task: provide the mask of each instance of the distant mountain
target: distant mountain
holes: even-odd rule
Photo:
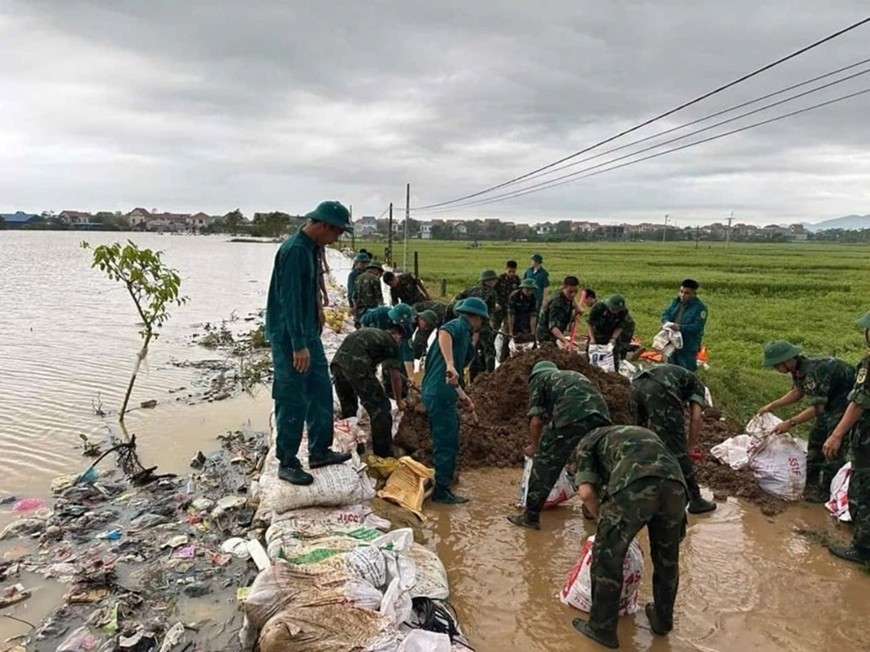
[[[816,223],[806,225],[809,230],[816,231],[831,229],[836,229],[857,230],[870,228],[870,215],[850,215],[848,216],[831,219]]]

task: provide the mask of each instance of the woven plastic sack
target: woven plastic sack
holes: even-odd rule
[[[587,613],[591,610],[592,600],[591,569],[595,536],[591,535],[586,541],[579,558],[559,596],[562,603]],[[619,612],[621,616],[632,615],[638,611],[638,589],[643,573],[644,565],[643,552],[635,539],[629,546],[623,565],[623,571],[624,577],[622,591],[619,603]]]
[[[572,476],[565,467],[560,474],[544,505],[544,509],[552,508],[568,500],[576,494],[577,488],[574,484]],[[533,459],[527,457],[525,463],[524,470],[521,482],[519,499],[517,506],[525,509],[531,472],[533,464]]]
[[[851,522],[852,518],[849,509],[849,491],[850,479],[852,472],[852,468],[851,461],[842,467],[835,476],[832,481],[830,489],[830,499],[826,504],[826,509],[843,522]]]

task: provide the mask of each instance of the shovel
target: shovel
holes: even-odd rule
[[[455,386],[456,391],[460,398],[464,401],[470,401],[470,399],[466,393],[459,385]],[[474,424],[479,425],[479,421],[478,416],[475,409],[472,409],[472,419]]]

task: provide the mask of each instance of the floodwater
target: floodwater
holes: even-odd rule
[[[124,291],[89,267],[89,253],[77,247],[84,237],[95,245],[125,238],[128,234],[0,231],[0,495],[46,496],[51,477],[83,469],[78,433],[99,439],[115,419],[95,417],[91,404],[99,394],[105,409],[118,409],[139,344],[134,309]],[[619,631],[623,650],[869,651],[870,578],[853,565],[833,559],[823,547],[795,533],[798,526],[845,538],[849,530],[832,525],[820,506],[798,505],[773,518],[763,517],[756,507],[730,500],[709,516],[693,517],[682,548],[681,581],[674,632],[666,639],[652,636],[643,613],[622,620]],[[521,469],[486,469],[463,472],[458,490],[473,499],[468,505],[453,508],[426,505],[431,518],[423,527],[428,543],[446,563],[453,601],[470,642],[479,651],[559,652],[603,649],[575,632],[570,622],[579,613],[561,604],[557,596],[579,555],[585,537],[594,532],[573,502],[544,514],[540,533],[513,527],[504,518],[514,511]],[[216,449],[215,434],[247,424],[265,430],[272,401],[266,387],[256,395],[191,406],[178,402],[169,390],[192,384],[196,372],[170,365],[171,360],[217,357],[189,343],[201,324],[228,318],[234,310],[240,317],[264,307],[275,244],[228,243],[224,237],[163,236],[144,234],[133,236],[139,245],[164,250],[166,262],[180,270],[190,303],[175,310],[161,338],[152,345],[147,374],[141,372],[131,404],[157,398],[157,409],[132,412],[127,419],[129,429],[138,435],[143,463],[159,464],[161,471],[183,472],[195,451]],[[66,587],[27,576],[21,580],[35,592],[32,598],[7,611],[36,623],[59,603]],[[0,640],[28,629],[23,624],[0,618]],[[22,542],[0,542],[0,558],[15,557]],[[641,588],[641,603],[651,599],[649,562]],[[225,604],[213,606],[212,618],[227,616],[235,607]],[[0,512],[0,527],[12,517],[8,512]]]

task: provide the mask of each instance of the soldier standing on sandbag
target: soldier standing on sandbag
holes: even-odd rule
[[[697,296],[699,283],[692,279],[686,279],[682,281],[679,293],[662,315],[662,324],[673,323],[672,329],[681,332],[683,343],[682,348],[676,350],[666,362],[683,367],[693,372],[697,370],[697,356],[700,351],[708,314],[707,307]]]
[[[517,273],[518,263],[513,260],[509,260],[503,273],[499,275],[494,288],[497,296],[497,304],[495,310],[492,314],[491,326],[495,337],[502,328],[507,326],[508,318],[508,304],[512,293],[518,289],[521,281]],[[497,356],[499,362],[503,362],[509,356],[509,338],[502,333],[502,344]]]
[[[552,361],[540,361],[534,367],[530,376],[529,430],[531,443],[522,452],[533,459],[524,513],[507,517],[514,525],[540,530],[540,513],[552,489],[578,443],[591,430],[612,423],[606,403],[596,387],[582,374],[572,371],[560,371]]]
[[[673,364],[656,364],[639,371],[631,380],[631,411],[634,416],[636,425],[650,429],[657,433],[678,462],[683,473],[690,499],[688,509],[690,514],[699,514],[716,510],[716,503],[703,499],[695,475],[689,452],[696,448],[703,420],[702,410],[706,405],[705,388],[694,373]],[[685,432],[684,406],[688,403],[690,412],[688,441]]]
[[[355,325],[358,329],[361,325],[361,319],[364,314],[368,310],[384,305],[381,283],[381,277],[383,273],[383,266],[378,261],[372,260],[367,265],[365,273],[359,275],[356,280],[354,300]]]
[[[573,626],[584,635],[609,648],[618,648],[617,628],[620,598],[624,579],[623,566],[628,548],[641,529],[647,527],[653,568],[653,602],[645,605],[645,612],[654,633],[663,636],[673,630],[673,612],[679,584],[679,548],[686,531],[686,513],[687,495],[683,475],[678,462],[655,433],[637,426],[608,426],[590,432],[578,446],[578,467],[576,479],[583,504],[598,521],[591,568],[592,604],[588,621],[578,618],[573,621]]]
[[[486,303],[478,297],[471,297],[453,307],[459,317],[448,322],[439,329],[437,338],[427,354],[426,369],[422,384],[422,400],[426,408],[433,445],[433,464],[435,468],[435,487],[431,498],[435,502],[449,504],[461,504],[467,502],[467,498],[456,495],[450,490],[454,480],[457,456],[459,452],[460,416],[456,405],[459,398],[458,388],[464,386],[464,369],[470,365],[475,355],[476,333],[490,320]],[[466,397],[462,401],[467,408],[474,409],[472,401]]]
[[[354,300],[356,288],[356,281],[359,276],[364,273],[370,260],[368,254],[360,252],[354,259],[353,267],[348,276],[347,287],[347,294],[349,307],[354,310]]]
[[[378,365],[382,365],[385,377],[389,377],[394,396],[402,396],[400,349],[405,339],[405,330],[402,325],[393,323],[388,330],[365,327],[347,335],[334,356],[331,367],[335,388],[341,407],[341,418],[345,419],[356,416],[360,402],[370,417],[374,455],[382,457],[392,457],[392,419],[390,402],[376,374]],[[396,403],[400,412],[407,408],[404,402],[400,397]]]
[[[848,561],[865,564],[870,562],[870,353],[858,364],[855,384],[848,397],[849,404],[841,420],[823,446],[823,452],[828,460],[838,459],[843,442],[851,430],[851,442],[850,446],[852,466],[848,492],[849,510],[853,526],[853,538],[850,546],[831,544],[828,549],[833,555]],[[856,323],[864,330],[865,343],[870,347],[870,311]]]
[[[614,369],[619,372],[620,363],[627,356],[635,330],[635,323],[629,312],[624,298],[617,294],[610,297],[603,302],[596,303],[590,311],[587,319],[588,325],[588,344],[613,345]]]
[[[394,306],[401,302],[410,305],[429,300],[428,292],[422,281],[412,274],[407,272],[398,275],[392,272],[386,272],[383,276],[383,280],[386,285],[390,287],[391,303]]]
[[[568,276],[564,279],[562,289],[557,295],[551,298],[547,304],[541,311],[537,329],[537,341],[542,344],[546,343],[553,344],[560,343],[565,347],[569,346],[570,331],[575,315],[575,306],[574,302],[579,289],[579,279],[574,276]]]
[[[785,406],[796,403],[805,397],[809,397],[813,405],[795,416],[779,424],[774,430],[774,434],[783,434],[799,424],[816,420],[808,438],[807,459],[807,475],[804,496],[805,501],[813,503],[825,503],[829,498],[831,481],[845,461],[848,453],[848,445],[840,447],[837,458],[826,462],[822,448],[830,434],[841,420],[849,402],[848,396],[854,385],[856,376],[855,369],[838,358],[805,357],[800,348],[787,341],[779,340],[770,343],[764,348],[763,366],[773,367],[782,374],[790,374],[794,383],[792,389],[783,396],[759,409],[758,414],[772,413]]]
[[[506,359],[509,353],[509,342],[519,337],[527,342],[534,341],[537,327],[537,300],[535,294],[536,283],[530,279],[524,279],[517,290],[511,293],[507,303],[507,337],[503,338],[502,360]]]
[[[452,303],[448,307],[446,319],[450,320],[456,311],[455,307],[459,302],[472,297],[480,298],[485,302],[489,315],[493,314],[498,307],[498,298],[494,288],[498,280],[498,276],[494,270],[484,270],[480,275],[478,284],[456,295]],[[490,372],[494,371],[496,362],[495,341],[495,334],[492,329],[490,322],[486,322],[478,333],[477,355],[470,369],[470,375],[472,382],[481,373],[485,371]]]
[[[347,461],[351,456],[332,451],[333,433],[333,397],[328,365],[321,338],[324,317],[320,299],[318,249],[337,241],[344,232],[353,232],[348,210],[338,202],[327,200],[306,216],[308,222],[280,246],[276,255],[270,285],[266,314],[265,332],[271,344],[274,369],[272,395],[274,399],[277,440],[278,475],[282,480],[299,485],[311,484],[314,478],[303,469],[297,456],[305,424],[308,428],[309,468],[315,468]]]

